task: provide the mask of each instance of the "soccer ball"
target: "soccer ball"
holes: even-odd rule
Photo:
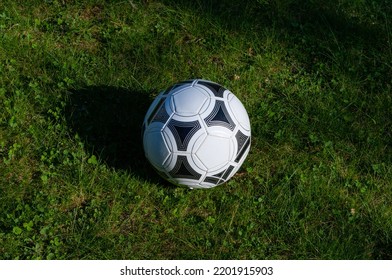
[[[162,177],[177,185],[183,185],[193,188],[211,188],[223,183],[230,179],[238,170],[244,161],[250,149],[250,143],[251,133],[249,117],[244,107],[240,101],[233,93],[216,83],[206,80],[196,79],[181,82],[172,86],[158,95],[148,110],[143,123],[142,134],[144,151],[148,160]]]

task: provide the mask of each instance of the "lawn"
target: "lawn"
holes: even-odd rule
[[[392,259],[392,7],[389,0],[257,0],[200,0],[86,1],[62,0],[2,0],[0,4],[0,259]],[[157,94],[174,83],[191,78],[204,78],[220,83],[237,95],[248,111],[252,128],[252,146],[247,159],[237,174],[226,184],[207,190],[191,190],[171,185],[160,178],[145,159],[140,139],[141,123],[149,105]]]

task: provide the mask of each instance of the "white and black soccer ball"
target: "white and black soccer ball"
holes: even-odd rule
[[[250,149],[251,128],[249,118],[246,110],[241,102],[233,93],[216,83],[206,80],[196,79],[178,83],[159,94],[150,106],[144,120],[142,132],[144,151],[147,158],[162,177],[177,185],[185,185],[191,188],[211,188],[223,183],[230,179],[238,170],[244,161]]]

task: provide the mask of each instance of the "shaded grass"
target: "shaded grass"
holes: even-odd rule
[[[362,1],[304,1],[300,4],[290,1],[203,1],[44,1],[5,1],[0,10],[0,216],[0,255],[5,259],[326,259],[390,259],[392,225],[390,200],[392,196],[391,141],[391,54],[390,8],[387,1],[374,1],[371,6]],[[253,139],[251,152],[239,174],[223,186],[207,191],[191,191],[171,186],[158,178],[143,158],[138,127],[150,102],[158,92],[173,83],[187,78],[207,78],[223,84],[242,100],[251,118]]]

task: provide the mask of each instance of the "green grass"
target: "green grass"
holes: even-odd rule
[[[388,0],[326,0],[314,1],[270,0],[248,1],[214,0],[75,1],[69,0],[23,1],[2,0],[0,7],[0,253],[1,259],[392,259],[392,83],[392,7]],[[162,181],[145,160],[140,141],[140,124],[149,105],[158,92],[176,82],[191,78],[204,78],[218,82],[233,91],[243,102],[248,111],[252,126],[252,149],[241,170],[228,183],[210,190],[186,190]]]

